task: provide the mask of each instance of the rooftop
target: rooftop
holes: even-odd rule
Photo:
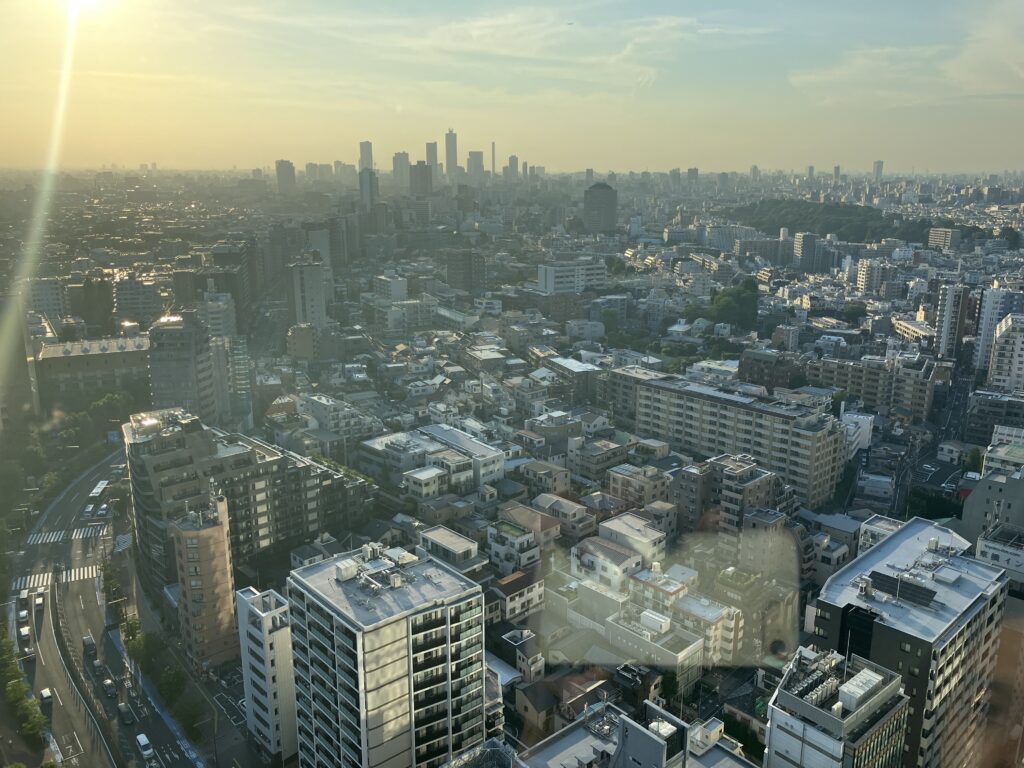
[[[116,337],[58,343],[44,343],[38,355],[38,360],[62,358],[74,356],[96,355],[133,352],[146,352],[150,349],[149,337],[145,333],[132,337]]]
[[[859,605],[875,612],[880,620],[905,632],[933,643],[942,642],[951,636],[971,611],[1006,581],[1005,572],[962,554],[972,545],[951,530],[921,518],[914,518],[849,563],[828,579],[821,592],[821,600],[837,606]]]
[[[331,611],[365,630],[461,597],[481,592],[479,585],[432,558],[419,558],[399,548],[385,550],[381,545],[367,544],[362,548],[291,571],[289,583],[317,596]]]

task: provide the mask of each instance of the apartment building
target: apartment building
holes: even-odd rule
[[[655,501],[666,501],[668,492],[670,475],[651,465],[638,466],[627,464],[619,464],[609,469],[606,476],[608,492],[633,506],[640,507]]]
[[[644,566],[649,567],[664,560],[666,552],[666,534],[652,526],[647,520],[637,514],[626,512],[599,523],[599,536],[603,539],[630,549],[642,556]]]
[[[626,366],[609,371],[600,381],[598,389],[599,397],[598,401],[612,414],[616,422],[624,429],[634,429],[636,425],[637,388],[642,382],[669,378],[669,374],[638,366]]]
[[[517,571],[495,581],[490,587],[490,591],[497,599],[500,620],[516,622],[544,609],[544,580],[538,576],[536,570],[525,572]]]
[[[811,507],[819,506],[831,498],[845,463],[846,454],[845,431],[837,420],[817,409],[770,398],[751,396],[674,378],[647,382],[638,387],[637,422],[639,431],[666,441],[676,450],[688,455],[715,456],[723,453],[748,454],[763,468],[775,472],[792,487],[801,503]]]
[[[169,529],[174,546],[178,588],[177,606],[180,631],[186,654],[198,668],[211,668],[238,657],[239,639],[235,618],[233,568],[229,532],[228,501],[224,496],[212,498],[209,508],[198,508],[171,522]]]
[[[973,365],[976,370],[988,370],[992,343],[996,327],[1008,314],[1024,314],[1024,291],[1001,288],[989,288],[984,290],[981,297],[976,330]]]
[[[266,755],[286,761],[297,752],[295,685],[292,653],[291,630],[288,601],[274,590],[259,591],[250,586],[236,592],[237,623],[240,643],[247,731]]]
[[[109,392],[125,391],[149,394],[149,337],[147,333],[131,337],[104,338],[60,343],[43,343],[36,357],[35,369],[41,403],[47,408],[57,402],[72,403],[90,402]]]
[[[824,768],[897,768],[903,764],[909,700],[903,693],[901,675],[855,655],[847,659],[834,651],[820,651],[801,646],[784,671],[782,681],[769,701],[764,768],[790,768],[812,764]]]
[[[560,532],[575,541],[593,534],[596,530],[596,519],[594,514],[588,511],[586,506],[552,494],[540,494],[531,501],[532,506],[558,519],[560,523]]]
[[[971,393],[968,399],[967,412],[964,419],[963,441],[971,444],[985,446],[991,443],[994,431],[997,426],[1012,428],[1024,428],[1024,392],[1013,393],[989,389],[977,389]]]
[[[826,357],[810,361],[806,370],[807,380],[814,386],[831,387],[845,391],[861,400],[867,410],[903,421],[921,422],[927,419],[931,409],[936,381],[934,359],[917,353],[902,353],[894,357],[865,356],[857,360],[848,360]]]
[[[499,520],[487,526],[487,535],[488,553],[492,563],[500,573],[507,576],[514,572],[528,570],[540,562],[540,550],[534,532],[528,528],[505,520]]]
[[[629,445],[606,439],[588,439],[581,437],[570,437],[568,441],[567,466],[571,474],[596,482],[603,482],[609,469],[626,461],[629,450]]]
[[[936,352],[940,358],[954,358],[959,351],[961,344],[967,317],[968,298],[970,291],[969,286],[956,284],[940,286],[935,325],[936,337]]]
[[[982,751],[982,739],[1007,589],[1007,576],[1003,570],[963,554],[972,546],[966,539],[931,521],[914,518],[847,564],[826,582],[817,601],[813,632],[824,646],[843,655],[854,654],[901,675],[910,706],[903,766],[974,765]]]
[[[402,550],[369,543],[360,549],[293,571],[288,579],[297,710],[298,758],[299,768],[332,768],[340,762],[370,768],[438,768],[484,741],[483,596],[479,585],[430,557],[418,557]]]
[[[570,572],[574,577],[591,580],[620,592],[626,584],[628,576],[642,567],[643,562],[641,554],[627,547],[599,537],[591,537],[580,540],[570,551]]]
[[[591,258],[582,257],[571,261],[561,261],[538,265],[537,271],[538,288],[541,293],[548,295],[575,293],[603,289],[607,283],[607,268],[603,259],[597,257]]]
[[[987,382],[990,386],[1006,391],[1014,392],[1024,390],[1024,314],[1008,314],[997,324],[993,334],[991,350],[989,357],[988,376]]]
[[[504,478],[504,453],[481,440],[463,431],[444,424],[432,424],[420,428],[419,432],[429,438],[468,457],[472,461],[473,479],[476,487],[495,482]]]
[[[366,502],[373,498],[377,487],[363,479],[329,468],[317,462],[253,438],[213,429],[182,409],[170,409],[137,413],[122,427],[132,498],[131,519],[140,556],[136,563],[145,585],[159,589],[177,577],[167,529],[169,520],[183,515],[193,505],[206,502],[212,491],[227,497],[232,558],[237,567],[249,563],[272,547],[290,547],[310,539],[331,526],[351,526],[361,518]]]

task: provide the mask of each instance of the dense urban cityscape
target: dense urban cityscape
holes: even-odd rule
[[[51,127],[25,159],[35,114],[0,144],[0,335],[0,579],[7,583],[0,637],[0,766],[48,768],[1022,768],[1024,756],[1024,171],[917,170],[907,152],[876,152],[878,136],[838,153],[809,141],[796,171],[766,152],[762,166],[704,167],[700,148],[681,139],[662,167],[629,166],[646,139],[661,152],[660,134],[599,129],[567,153],[562,115],[522,109],[553,135],[548,147],[533,130],[489,133],[457,108],[447,129],[396,102],[393,121],[369,121],[358,104],[328,153],[280,128],[252,168],[163,162],[185,151],[216,154],[219,114],[238,113],[237,93],[185,122],[210,120],[210,147],[159,136],[139,155],[146,115],[116,114],[128,133],[84,125],[73,82],[109,81],[110,99],[90,91],[90,109],[113,105],[140,84],[164,94],[199,86],[185,75],[117,74],[88,50],[76,71],[75,34],[91,45],[100,26],[85,0],[71,0]],[[531,78],[576,79],[580,98],[614,111],[579,68],[624,91],[685,70],[666,51],[707,41],[748,68],[746,41],[771,39],[773,29],[709,16],[616,19],[629,36],[618,53],[585,10],[516,9],[436,27],[417,11],[304,15],[298,3],[294,18],[242,3],[233,28],[213,9],[152,13],[188,51],[181,24],[277,62],[256,29],[307,36],[293,55],[315,61],[322,28],[335,46],[381,44],[426,92],[439,85],[430,67],[507,64],[504,95],[553,94]],[[942,64],[960,99],[983,41],[1008,47],[991,25],[967,29],[965,53]],[[850,84],[871,69],[855,58],[829,71],[793,70],[792,87]],[[976,103],[978,126],[1010,90],[993,74]],[[298,68],[290,95],[261,114],[304,109]],[[606,153],[575,169],[576,156],[607,137]],[[242,148],[274,131],[255,120]],[[905,63],[891,77],[932,84]],[[508,50],[504,32],[522,27],[521,49]],[[882,47],[870,59],[903,60]]]

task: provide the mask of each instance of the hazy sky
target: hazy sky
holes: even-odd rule
[[[1021,167],[1024,103],[1024,0],[862,0],[856,3],[762,0],[542,3],[518,6],[509,0],[467,2],[303,0],[244,2],[229,0],[83,0],[62,159],[67,167],[156,162],[163,167],[265,167],[281,156],[296,162],[356,161],[358,141],[372,138],[377,166],[390,170],[392,152],[406,149],[414,161],[422,158],[424,141],[439,140],[449,126],[458,131],[460,164],[470,149],[488,150],[495,139],[500,165],[510,152],[553,170],[687,168],[745,170],[754,162],[765,168],[869,168],[873,158],[885,158],[887,170],[998,170]],[[59,76],[67,0],[0,0],[0,166],[37,167],[43,165]]]

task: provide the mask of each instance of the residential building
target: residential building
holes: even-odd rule
[[[596,523],[595,516],[583,505],[553,494],[540,494],[533,499],[532,506],[545,512],[549,515],[557,518],[560,524],[560,532],[567,536],[571,541],[577,541],[596,532]]]
[[[276,180],[279,195],[285,196],[294,194],[296,187],[296,177],[294,165],[291,161],[285,160],[277,160],[275,164]]]
[[[900,421],[917,423],[926,420],[929,416],[933,400],[936,381],[936,367],[932,358],[918,353],[902,353],[886,357],[868,355],[855,360],[827,357],[811,360],[806,367],[807,380],[814,386],[835,388],[846,392],[862,401],[865,409]]]
[[[135,336],[93,339],[60,343],[43,343],[35,361],[35,369],[41,403],[46,409],[58,402],[71,404],[93,402],[109,392],[131,392],[144,397],[148,396],[150,387],[149,335],[144,333]]]
[[[639,507],[655,501],[663,501],[667,499],[670,476],[656,467],[649,465],[637,466],[629,464],[619,464],[609,469],[606,476],[608,492],[632,505]]]
[[[975,336],[976,336],[973,364],[976,370],[988,370],[992,346],[992,341],[996,327],[1008,314],[1024,314],[1024,291],[1001,288],[989,288],[984,290],[981,297]]]
[[[442,561],[451,568],[464,575],[472,577],[481,571],[489,562],[487,557],[479,554],[477,542],[443,526],[437,526],[421,531],[419,545],[424,554]]]
[[[463,431],[444,424],[432,424],[420,428],[419,432],[431,439],[466,456],[472,461],[473,479],[476,487],[495,482],[504,478],[504,456],[503,452],[474,437]]]
[[[988,370],[988,384],[995,388],[1011,392],[1024,390],[1024,314],[1007,314],[997,325],[993,335]]]
[[[113,282],[114,314],[119,321],[135,321],[145,328],[162,315],[164,307],[164,301],[156,282],[151,279],[141,279],[132,271]]]
[[[529,571],[516,571],[493,582],[489,591],[497,597],[500,620],[514,622],[522,620],[542,610],[544,605],[544,580],[540,578],[537,571],[534,569]]]
[[[206,424],[219,425],[222,414],[218,407],[214,377],[226,373],[215,370],[208,332],[199,320],[194,310],[187,310],[178,315],[167,315],[158,319],[149,332],[149,360],[152,403],[154,409],[181,408],[197,416]]]
[[[157,590],[177,577],[168,529],[169,521],[185,514],[193,505],[205,503],[212,492],[227,496],[232,559],[236,567],[249,564],[272,547],[292,547],[330,527],[357,525],[376,489],[373,484],[259,440],[206,427],[198,418],[179,409],[135,413],[122,427],[132,499],[131,520],[139,556],[135,563],[145,586]]]
[[[568,493],[570,489],[570,474],[568,469],[549,462],[535,460],[522,465],[519,470],[523,483],[527,486],[531,497],[544,493],[559,495]]]
[[[1012,428],[1024,428],[1024,393],[1018,392],[1014,393],[988,389],[978,389],[970,393],[966,414],[964,420],[963,440],[969,444],[987,446],[992,442],[994,431],[997,426]]]
[[[998,523],[982,533],[978,540],[976,548],[978,559],[990,563],[995,567],[1005,569],[1007,575],[1009,593],[1018,595],[1024,591],[1024,527],[1007,523]]]
[[[607,268],[605,262],[599,258],[581,257],[571,261],[563,261],[538,265],[538,287],[541,293],[552,295],[570,293],[579,293],[605,288],[607,281]]]
[[[170,537],[174,545],[178,587],[177,604],[180,634],[186,654],[197,667],[210,670],[239,656],[239,639],[234,602],[235,596],[229,528],[228,501],[223,495],[211,499],[209,508],[197,507],[169,524]]]
[[[936,353],[941,358],[955,358],[960,348],[966,322],[968,305],[969,287],[965,285],[956,284],[940,286],[939,297],[936,315]]]
[[[933,227],[928,230],[928,248],[943,251],[951,251],[956,250],[959,246],[961,238],[961,230],[948,228]]]
[[[903,766],[972,765],[982,752],[982,736],[1007,588],[1006,572],[964,554],[971,545],[966,539],[933,522],[916,517],[846,565],[826,582],[817,601],[813,631],[825,647],[846,655],[857,655],[901,675],[910,704]]]
[[[488,553],[492,563],[497,570],[505,576],[517,571],[526,571],[537,565],[540,560],[540,550],[533,531],[527,528],[506,520],[499,520],[488,525],[487,532]]]
[[[763,397],[741,394],[676,378],[645,382],[637,388],[637,424],[640,432],[666,441],[675,449],[687,455],[714,456],[724,453],[747,453],[763,468],[775,472],[793,488],[799,501],[811,507],[821,505],[832,496],[846,460],[845,431],[837,420],[815,408]]]
[[[959,531],[970,541],[977,541],[984,531],[1000,523],[1007,523],[1024,528],[1024,469],[1019,468],[1012,471],[995,470],[988,472],[978,480],[970,494],[964,501]]]
[[[642,556],[634,550],[606,539],[592,536],[581,540],[572,547],[570,555],[570,570],[573,576],[590,580],[619,591],[623,589],[630,574],[642,567]]]
[[[568,450],[566,464],[571,474],[596,482],[603,482],[609,469],[626,461],[629,450],[629,445],[602,438],[589,440],[582,437],[569,437],[567,445]]]
[[[299,768],[329,768],[344,763],[369,768],[438,768],[484,741],[483,597],[480,586],[436,560],[369,543],[360,549],[294,570],[288,578],[297,709],[298,759]]]
[[[287,266],[291,283],[287,294],[291,322],[295,325],[307,324],[321,331],[328,325],[329,319],[327,313],[328,294],[325,279],[325,271],[321,254],[314,252],[305,254]]]
[[[650,525],[647,520],[637,514],[626,512],[599,523],[599,536],[603,539],[620,545],[640,554],[646,567],[652,567],[654,563],[659,563],[664,560],[666,552],[666,534]]]
[[[800,647],[783,673],[782,681],[769,702],[764,768],[788,768],[813,765],[825,768],[898,768],[903,764],[909,700],[902,692],[902,681],[899,674],[855,655],[847,659],[834,651],[819,652],[812,648]]]
[[[247,730],[252,738],[267,755],[286,761],[297,753],[295,688],[289,605],[285,598],[272,589],[261,592],[250,586],[236,592],[237,623],[241,650],[241,666],[246,705],[244,709]]]
[[[644,381],[665,379],[670,377],[669,374],[638,366],[628,366],[611,370],[599,383],[599,400],[610,412],[618,424],[625,429],[635,429],[636,423],[637,388]]]

